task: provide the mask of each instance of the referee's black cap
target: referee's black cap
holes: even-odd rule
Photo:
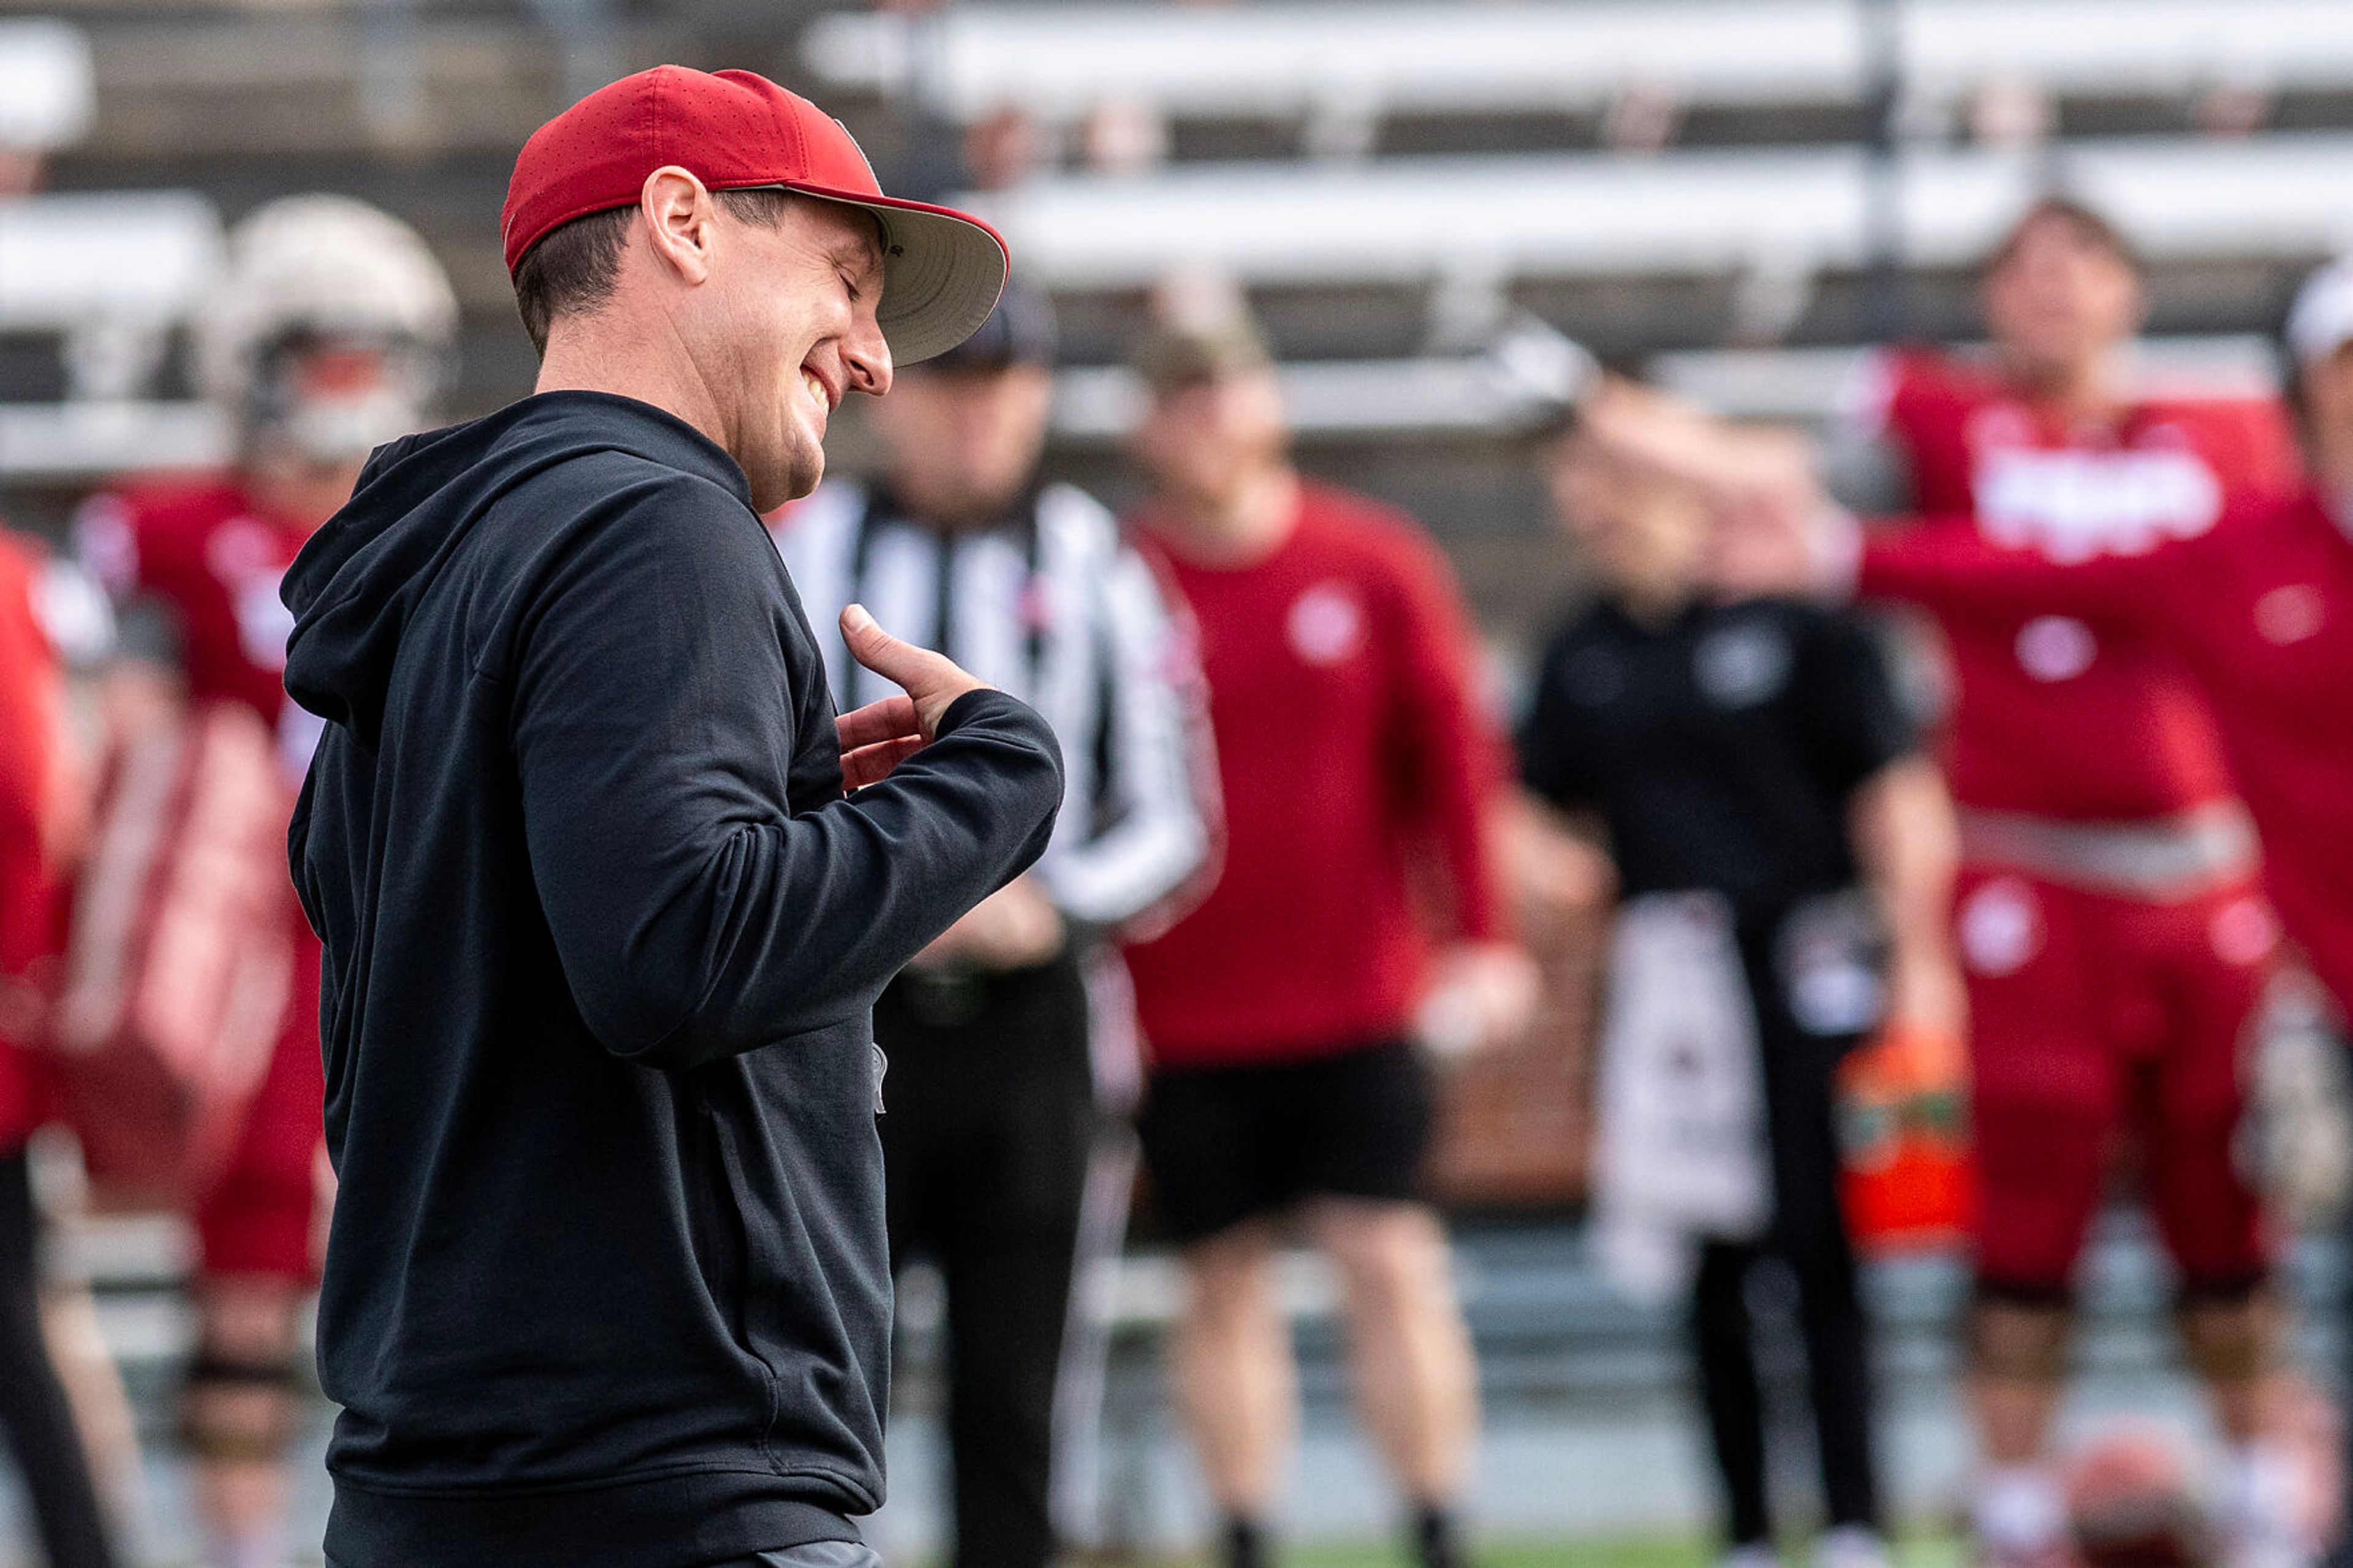
[[[1053,307],[1043,290],[1024,281],[1009,280],[992,312],[973,333],[959,344],[925,362],[924,369],[944,373],[994,371],[1022,365],[1050,369],[1056,363],[1060,338]]]

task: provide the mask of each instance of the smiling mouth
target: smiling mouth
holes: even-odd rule
[[[828,416],[833,405],[831,398],[822,380],[813,373],[804,369],[802,373],[805,392],[822,419]]]

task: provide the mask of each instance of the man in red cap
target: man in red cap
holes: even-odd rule
[[[341,1180],[319,1308],[321,1381],[343,1409],[328,1458],[336,1486],[325,1553],[342,1568],[659,1568],[871,1563],[849,1519],[881,1504],[890,1310],[871,1004],[902,964],[1039,855],[1061,798],[1060,753],[1037,713],[847,608],[839,631],[853,657],[902,692],[837,719],[818,641],[759,517],[818,482],[828,417],[849,391],[887,392],[894,365],[952,347],[986,318],[1006,276],[1002,244],[973,219],[885,197],[839,122],[757,76],[659,68],[604,88],[538,131],[519,157],[503,220],[519,305],[543,358],[536,395],[480,421],[387,445],[288,574],[290,694],[325,722],[291,835],[296,879],[326,954],[322,986],[329,1143]]]

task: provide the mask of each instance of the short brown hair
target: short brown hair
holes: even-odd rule
[[[520,316],[538,354],[544,355],[551,324],[558,316],[591,313],[610,299],[635,207],[624,206],[592,213],[560,225],[533,244],[516,265],[512,279]],[[738,220],[771,228],[779,226],[797,194],[779,188],[761,187],[716,191],[719,205]]]
[[[1985,263],[1986,273],[1999,271],[2013,258],[2027,231],[2046,220],[2063,221],[2079,242],[2105,250],[2137,276],[2145,271],[2140,259],[2122,232],[2105,214],[2079,198],[2056,191],[2039,197],[2022,212],[2010,226]]]

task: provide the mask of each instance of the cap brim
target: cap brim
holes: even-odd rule
[[[1008,248],[994,229],[977,218],[946,207],[807,186],[785,187],[869,211],[883,225],[885,247],[884,286],[877,317],[896,365],[913,364],[944,353],[967,340],[987,318],[1004,289],[1009,268]]]

